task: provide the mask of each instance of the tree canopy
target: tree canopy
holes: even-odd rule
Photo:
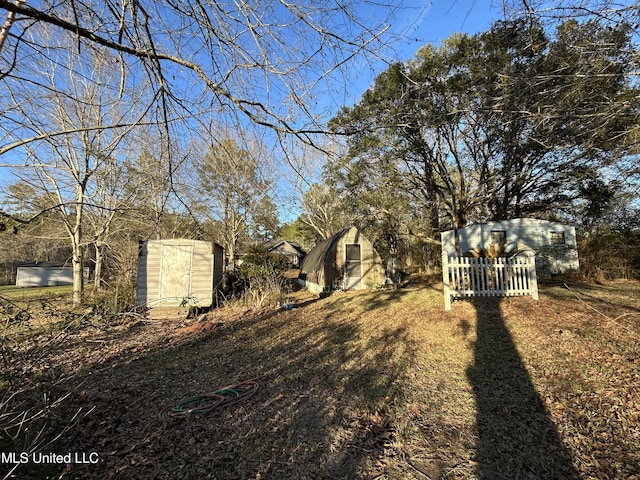
[[[208,150],[200,161],[195,162],[194,168],[197,178],[193,183],[196,187],[199,197],[198,208],[205,218],[216,222],[216,238],[219,238],[230,260],[233,264],[239,241],[245,240],[251,230],[254,238],[267,237],[275,231],[278,225],[276,209],[271,197],[272,189],[272,180],[264,168],[266,162],[261,158],[259,149],[254,147],[253,152],[241,146],[233,139],[224,139]]]
[[[585,188],[585,181],[621,164],[637,151],[639,89],[633,75],[637,74],[638,60],[632,41],[633,29],[626,23],[607,24],[595,18],[587,21],[566,20],[552,33],[530,18],[496,22],[489,31],[472,36],[461,34],[452,36],[439,47],[425,45],[410,62],[394,64],[377,77],[375,83],[354,107],[343,109],[331,122],[336,133],[346,136],[348,149],[340,168],[345,172],[366,169],[371,172],[389,170],[386,164],[393,163],[401,174],[407,192],[420,192],[430,209],[434,225],[461,227],[472,221],[494,220],[529,215],[541,216],[557,215],[570,209],[591,190]]]

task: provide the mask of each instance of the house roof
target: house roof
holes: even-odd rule
[[[302,247],[301,245],[295,242],[282,239],[273,239],[266,243],[265,246],[269,251],[273,250],[279,247],[284,244],[289,245],[302,256],[306,255],[306,251]]]
[[[519,217],[517,218],[483,222],[467,225],[458,229],[460,231],[467,229],[472,229],[480,227],[489,227],[518,226],[526,228],[526,227],[536,225],[546,225],[551,227],[556,226],[571,227],[571,225],[560,222],[539,219],[531,217]],[[440,234],[447,234],[455,231],[451,229],[444,231]]]

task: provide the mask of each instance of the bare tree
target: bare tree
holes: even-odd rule
[[[197,186],[197,192],[199,196],[199,211],[206,218],[218,224],[217,233],[222,243],[231,266],[235,268],[235,258],[239,241],[248,235],[251,226],[258,227],[257,223],[264,217],[265,207],[272,204],[271,199],[272,180],[269,175],[268,166],[269,162],[260,146],[248,144],[243,145],[236,139],[226,138],[217,142],[198,160],[194,161],[194,168],[197,178],[193,183]]]
[[[148,145],[141,145],[141,152],[129,168],[128,175],[137,178],[132,184],[144,193],[138,197],[135,205],[137,213],[135,220],[150,227],[148,238],[154,237],[158,239],[162,238],[161,223],[171,195],[172,187],[171,183],[172,171],[168,168],[169,162],[163,161],[162,154],[152,150],[151,138],[147,138]]]
[[[302,222],[312,228],[323,240],[330,237],[341,229],[349,225],[349,212],[344,212],[344,205],[340,200],[340,196],[334,187],[324,184],[313,183],[304,194],[302,202],[302,207],[303,213],[300,218]]]
[[[141,177],[137,175],[133,176],[129,174],[130,163],[118,161],[116,156],[112,155],[97,162],[94,174],[95,178],[91,188],[86,192],[86,210],[87,240],[94,249],[94,291],[100,290],[102,286],[102,275],[106,252],[109,248],[111,239],[116,236],[120,229],[117,220],[134,211],[138,199],[145,193],[139,188]]]
[[[98,192],[105,187],[106,172],[114,173],[120,144],[133,127],[140,124],[144,113],[140,114],[136,106],[140,97],[125,96],[121,87],[123,79],[120,70],[112,68],[114,57],[106,52],[88,48],[77,55],[72,52],[73,45],[68,44],[68,37],[57,38],[55,33],[46,39],[49,46],[46,52],[47,63],[38,62],[44,58],[39,56],[31,67],[34,72],[39,68],[43,75],[41,86],[49,93],[41,97],[31,95],[28,82],[11,92],[11,114],[14,119],[21,118],[21,133],[30,132],[41,141],[23,144],[25,154],[19,176],[22,180],[44,196],[47,204],[44,209],[54,212],[64,226],[71,246],[74,277],[73,304],[79,304],[82,300],[84,251],[93,240],[85,236],[86,209],[92,200],[98,200]],[[64,132],[64,135],[49,135],[53,131]],[[94,205],[103,209],[110,209],[110,205]],[[54,68],[58,65],[66,65],[61,68]]]
[[[53,2],[45,1],[33,6],[18,0],[0,0],[0,9],[7,12],[0,63],[0,79],[4,81],[3,90],[10,92],[19,84],[26,83],[41,91],[51,87],[36,82],[25,69],[36,58],[56,62],[49,55],[51,44],[41,33],[45,25],[68,38],[78,54],[90,47],[111,51],[113,68],[121,71],[123,90],[146,89],[145,104],[166,127],[168,133],[178,119],[209,117],[210,111],[235,123],[248,123],[273,129],[278,135],[292,133],[310,141],[312,134],[322,132],[310,107],[316,93],[352,60],[366,54],[376,54],[384,46],[385,22],[368,25],[363,19],[367,13],[361,2],[344,2],[332,0],[317,0],[293,3],[277,0],[247,2],[202,0],[113,2],[101,0]],[[41,139],[87,128],[53,129],[29,134],[20,127],[14,136],[11,132],[22,123],[19,116],[11,116],[2,125],[3,132],[0,155]],[[388,0],[390,10],[394,0]]]

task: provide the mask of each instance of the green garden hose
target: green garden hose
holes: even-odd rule
[[[238,384],[227,386],[216,391],[191,398],[182,402],[173,408],[170,413],[175,416],[193,414],[205,413],[231,405],[246,400],[256,392],[258,388],[258,383],[254,380],[249,380]]]

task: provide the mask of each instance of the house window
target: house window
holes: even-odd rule
[[[503,242],[506,242],[506,230],[491,230],[491,242],[495,244],[499,244]]]
[[[565,243],[565,236],[564,232],[552,232],[554,231],[550,232],[550,243],[553,245],[564,245]]]

